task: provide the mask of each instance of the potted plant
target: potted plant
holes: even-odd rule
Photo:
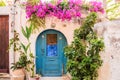
[[[35,75],[34,69],[34,65],[33,63],[31,69],[30,67],[31,73],[30,77],[29,75],[29,80],[40,80],[40,75],[36,74]]]
[[[29,56],[30,64],[28,66],[30,67],[27,68],[29,73],[30,73],[29,78],[29,80],[39,80],[40,76],[37,74],[35,74],[34,70],[35,64],[34,63],[34,59],[35,57],[31,51],[30,45],[31,45],[30,41],[30,37],[32,33],[33,27],[31,24],[30,27],[27,27],[26,25],[25,30],[22,26],[22,32],[24,36],[27,40],[28,44],[28,46],[25,46],[23,43],[22,46],[24,50],[25,52],[26,50],[26,52]]]
[[[27,73],[30,73],[30,77],[35,78],[35,80],[38,80],[39,79],[38,75],[35,74],[34,69],[34,65],[35,67],[34,62],[34,58],[35,58],[32,52],[31,51],[30,44],[31,46],[30,40],[29,39],[32,33],[32,26],[28,27],[26,25],[25,30],[22,26],[22,31],[23,35],[27,40],[28,44],[26,45],[20,41],[19,36],[19,32],[18,34],[15,30],[14,33],[14,39],[13,37],[10,41],[9,49],[10,48],[13,46],[13,49],[15,53],[20,53],[20,56],[18,61],[13,63],[12,64],[12,68],[11,66],[12,71],[12,75],[15,75],[12,77],[17,76],[15,77],[20,76],[21,76],[22,74],[23,78],[19,79],[22,80],[24,80],[24,78],[25,75],[27,79],[28,77]],[[17,80],[18,78],[15,79],[15,78],[12,79]]]
[[[25,72],[26,68],[26,65],[30,63],[29,59],[28,61],[26,56],[23,52],[22,55],[21,53],[19,59],[15,64],[14,62],[11,68],[12,70],[13,68],[12,73],[13,77],[12,75],[13,80],[19,80],[17,79],[24,80],[26,75],[26,70]]]
[[[23,70],[27,67],[25,66],[31,61],[27,60],[27,56],[26,55],[22,50],[20,41],[19,36],[19,32],[18,34],[15,30],[14,33],[14,38],[10,39],[9,49],[12,48],[15,54],[14,55],[18,54],[19,52],[20,54],[20,56],[18,61],[15,61],[16,59],[14,56],[15,60],[14,58],[14,63],[12,63],[11,69],[12,69],[11,73],[12,77],[13,80],[16,80],[20,78],[20,80],[24,80],[25,76],[25,70]],[[13,45],[13,49],[12,47]]]

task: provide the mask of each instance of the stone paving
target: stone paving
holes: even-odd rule
[[[40,80],[71,80],[69,78],[57,77],[41,77]],[[10,78],[0,78],[0,80],[10,80]]]
[[[68,75],[64,75],[61,77],[41,77],[40,80],[71,80],[69,75],[67,74]],[[10,75],[8,74],[3,74],[5,75],[0,75],[0,80],[11,80],[10,77]],[[21,78],[20,80],[22,80]],[[13,80],[13,79],[12,78],[12,80]],[[16,79],[15,78],[15,80],[16,80]],[[17,80],[18,80],[18,79],[17,78]]]
[[[10,80],[10,75],[6,73],[0,73],[0,80]]]
[[[65,75],[61,77],[41,77],[41,80],[71,80],[69,76]]]

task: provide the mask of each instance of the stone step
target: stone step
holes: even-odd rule
[[[68,75],[64,75],[61,77],[41,77],[40,80],[71,80],[69,76]],[[6,73],[0,73],[0,80],[11,80],[12,79],[10,75]],[[18,79],[17,78],[17,80],[18,80]],[[20,78],[20,80],[21,80],[21,79]]]
[[[0,80],[10,80],[10,75],[7,73],[0,73]]]

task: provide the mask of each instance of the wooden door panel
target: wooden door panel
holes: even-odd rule
[[[46,35],[45,38],[45,44],[44,42],[45,48],[45,54],[43,56],[43,76],[61,76],[62,74],[61,68],[62,70],[61,66],[62,62],[61,64],[60,53],[58,52],[59,50],[57,49],[59,49],[58,34],[57,32],[51,31],[47,31],[49,32],[45,32],[44,35]]]
[[[67,63],[62,61],[66,61],[62,59],[64,59],[64,47],[65,47],[67,42],[64,36],[65,35],[62,35],[59,31],[53,30],[49,29],[51,30],[47,30],[41,33],[38,37],[36,43],[36,57],[37,55],[36,62],[36,73],[38,73],[39,75],[39,73],[43,76],[62,76],[64,72],[65,74],[66,70],[64,62],[65,63]]]
[[[5,15],[7,16],[0,16],[0,72],[7,72],[8,74],[9,70],[9,52],[6,50],[8,50],[9,40],[9,16]]]

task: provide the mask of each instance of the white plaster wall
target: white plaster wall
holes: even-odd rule
[[[115,20],[117,21],[110,21],[99,23],[95,25],[95,29],[96,29],[99,36],[103,36],[105,45],[105,51],[101,53],[103,54],[101,54],[103,61],[103,65],[99,70],[99,79],[97,80],[120,80],[120,76],[119,78],[120,72],[120,20]]]

